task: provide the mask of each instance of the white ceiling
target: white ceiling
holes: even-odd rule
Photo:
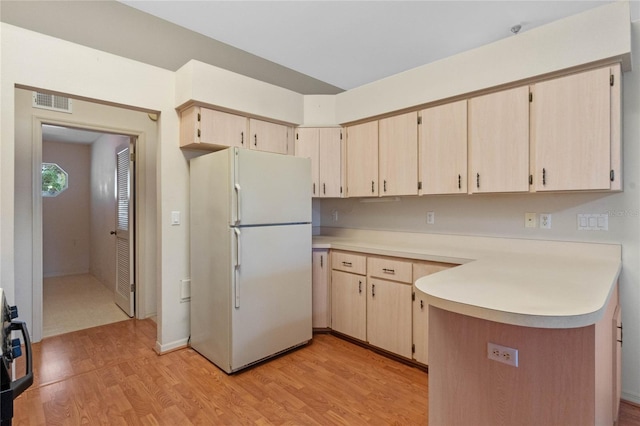
[[[509,30],[516,24],[522,25],[521,32],[611,2],[558,0],[540,1],[240,1],[118,0],[122,3],[330,84],[346,90],[504,38],[517,36]],[[632,20],[638,19],[638,0],[632,2]]]
[[[79,143],[84,144],[90,144],[94,142],[104,134],[102,133],[54,125],[42,124],[42,134],[43,142]]]

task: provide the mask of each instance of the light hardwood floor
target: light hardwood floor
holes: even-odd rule
[[[331,335],[323,334],[315,335],[312,343],[300,349],[230,377],[191,349],[181,349],[159,357],[153,350],[157,326],[150,320],[130,320],[48,338],[34,345],[34,362],[36,374],[34,385],[15,401],[14,425],[78,425],[82,424],[133,425],[270,425],[275,424],[306,425],[426,425],[428,415],[427,373],[397,362]],[[619,426],[640,426],[640,408],[623,403]],[[19,368],[24,368],[22,356]]]

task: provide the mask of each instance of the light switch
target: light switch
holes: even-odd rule
[[[608,214],[577,214],[577,220],[578,230],[597,231],[608,231]]]
[[[171,214],[171,224],[172,226],[176,225],[180,225],[180,211],[172,211]]]

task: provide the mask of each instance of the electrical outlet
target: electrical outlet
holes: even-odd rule
[[[536,213],[525,213],[525,228],[535,228],[536,226]]]
[[[547,213],[543,213],[541,214],[540,215],[540,228],[543,229],[551,229],[551,214]]]
[[[516,349],[503,346],[493,343],[489,342],[487,345],[487,357],[492,360],[516,367],[518,367],[518,350]]]
[[[434,224],[435,222],[435,213],[432,211],[428,211],[427,213],[426,220],[427,224]]]

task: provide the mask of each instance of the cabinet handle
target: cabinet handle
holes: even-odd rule
[[[387,191],[386,187],[386,183],[387,183],[385,179],[383,182],[383,189],[385,193]]]
[[[363,293],[362,292],[362,283],[363,282],[359,281],[359,294]]]
[[[321,254],[320,261],[320,266],[322,269],[323,265],[323,257]]]
[[[374,181],[371,181],[371,192],[374,193]]]
[[[372,297],[375,297],[375,284],[372,284]]]
[[[343,266],[348,267],[352,267],[352,264],[353,263],[344,261],[342,262]]]
[[[245,144],[244,143],[244,132],[241,132],[241,145]]]
[[[420,300],[420,309],[422,310],[424,308],[424,304],[423,300]]]
[[[323,194],[326,194],[326,183],[323,183]]]
[[[478,172],[477,174],[476,180],[477,186],[478,190],[480,186],[480,176]]]
[[[316,192],[316,185],[314,181],[313,186],[313,193],[315,196]]]
[[[542,180],[543,186],[546,185],[546,170],[544,167],[542,170]]]
[[[461,189],[461,174],[458,174],[458,189]]]
[[[395,270],[393,269],[383,268],[383,272],[389,274],[395,274]]]
[[[254,146],[257,147],[257,134],[254,134]]]
[[[621,347],[623,343],[623,325],[621,322],[621,325],[616,327],[620,329],[620,338],[619,340],[617,339],[618,342],[621,343]]]

